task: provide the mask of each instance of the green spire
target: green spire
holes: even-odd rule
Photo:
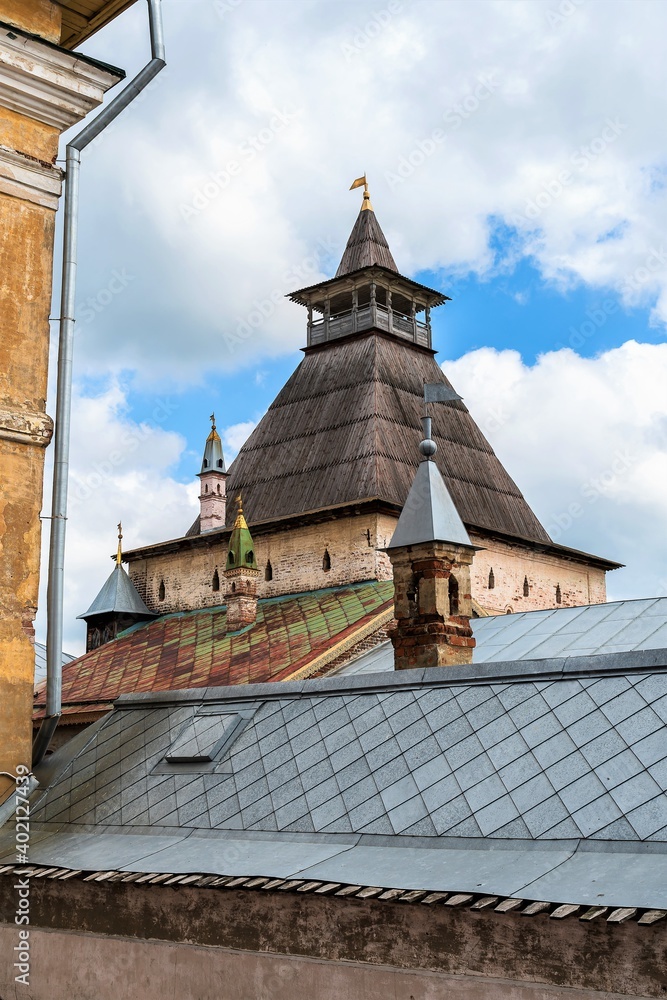
[[[226,567],[228,571],[239,568],[258,570],[255,554],[253,540],[243,513],[240,493],[237,498],[237,514],[230,539]]]

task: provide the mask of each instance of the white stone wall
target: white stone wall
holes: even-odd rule
[[[389,558],[383,550],[390,541],[397,519],[388,515],[360,514],[316,525],[299,527],[254,538],[259,571],[258,596],[264,598],[375,579],[388,580],[392,575]],[[558,556],[541,553],[524,544],[501,542],[478,533],[470,538],[480,549],[475,555],[472,568],[472,597],[489,613],[503,613],[557,607],[556,588],[560,587],[561,607],[605,602],[605,573]],[[227,543],[210,538],[208,545],[131,562],[128,572],[150,609],[164,613],[210,607],[224,603],[225,581],[223,573],[227,554]],[[220,586],[219,591],[213,591],[213,579],[217,569]],[[494,571],[495,588],[488,589],[490,568]],[[529,583],[529,597],[523,597],[524,577]],[[326,551],[329,555],[330,569],[322,567]],[[267,565],[270,561],[273,578],[266,580]],[[160,601],[161,583],[164,587],[164,599]]]
[[[475,555],[472,568],[472,591],[474,599],[489,613],[519,612],[554,607],[602,603],[606,601],[605,572],[560,557],[528,549],[523,546],[475,535],[471,539],[475,545],[482,547]],[[489,590],[489,575],[492,568],[495,586]],[[524,581],[527,576],[529,595],[524,597]],[[557,587],[560,588],[561,603],[557,602]]]

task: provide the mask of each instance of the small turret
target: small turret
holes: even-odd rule
[[[198,475],[200,479],[200,532],[203,534],[225,527],[226,507],[226,485],[227,473],[225,465],[221,439],[216,430],[215,414],[210,415],[212,426],[206,442],[201,469]]]
[[[240,494],[237,498],[237,514],[229,543],[225,574],[227,585],[226,599],[227,611],[227,632],[233,632],[253,623],[256,619],[257,609],[257,589],[259,574],[254,548],[254,543],[244,516]]]
[[[433,458],[438,448],[431,438],[431,420],[424,417],[424,439],[419,446],[422,458],[390,544],[387,549],[392,563],[395,592],[395,624],[391,636],[394,649],[395,669],[456,665],[470,663],[475,642],[470,626],[472,610],[470,569],[475,549]]]
[[[400,275],[387,241],[372,206],[365,174],[353,182],[352,188],[364,187],[362,205],[334,278],[292,293],[287,297],[308,309],[308,347],[371,330],[380,331],[431,349],[431,309],[448,301],[448,297]]]
[[[122,631],[141,621],[146,621],[158,616],[147,608],[122,565],[122,526],[119,522],[116,562],[114,569],[88,610],[77,618],[86,621],[87,627],[86,651],[88,652],[114,639]]]

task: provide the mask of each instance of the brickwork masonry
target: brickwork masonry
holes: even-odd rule
[[[392,578],[391,564],[384,550],[396,526],[396,518],[381,514],[359,514],[319,524],[254,537],[259,570],[258,595],[260,599],[375,579],[388,580]],[[486,612],[493,614],[605,602],[606,594],[604,571],[570,559],[538,551],[529,544],[500,541],[480,533],[470,533],[473,544],[478,547],[472,566],[472,597]],[[227,534],[212,533],[205,545],[131,561],[127,570],[150,610],[168,613],[218,606],[224,603],[224,570],[227,551]]]

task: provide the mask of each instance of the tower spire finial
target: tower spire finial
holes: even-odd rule
[[[118,532],[118,542],[116,559],[116,563],[119,567],[122,562],[122,540],[123,536],[122,531],[122,524],[120,521],[117,526]]]
[[[370,201],[370,197],[366,174],[366,173],[361,177],[357,178],[351,185],[350,190],[355,189],[363,185],[364,189],[362,206],[361,211],[367,210],[372,211],[374,210]]]
[[[215,431],[216,429],[215,413],[213,412],[210,416],[210,418],[212,426],[212,430]]]
[[[243,528],[247,529],[248,526],[244,514],[242,497],[240,491],[236,497],[237,513],[234,525],[234,528]]]

